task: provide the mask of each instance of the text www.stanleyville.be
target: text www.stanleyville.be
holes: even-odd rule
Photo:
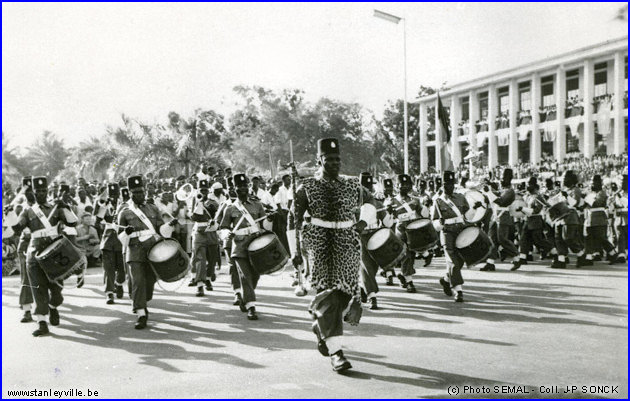
[[[65,390],[40,389],[20,390],[7,390],[7,397],[38,397],[61,398],[91,397],[98,397],[100,392],[98,391],[89,389],[85,390],[72,388]]]

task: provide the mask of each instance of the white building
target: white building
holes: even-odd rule
[[[544,155],[562,161],[568,153],[580,153],[587,157],[597,154],[619,154],[627,152],[627,67],[628,45],[626,36],[550,58],[455,85],[447,91],[440,93],[442,103],[449,111],[452,141],[451,155],[456,166],[464,160],[469,148],[483,152],[482,161],[492,167],[501,164],[515,165],[520,162],[539,162]],[[440,170],[439,145],[442,133],[434,118],[428,119],[428,114],[435,115],[436,95],[419,98],[420,153],[421,171],[425,172],[430,166]]]

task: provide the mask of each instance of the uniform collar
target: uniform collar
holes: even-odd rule
[[[316,178],[319,180],[323,180],[328,182],[337,181],[337,182],[341,182],[341,176],[338,175],[336,178],[333,178],[326,174],[323,168],[321,168],[316,174]]]

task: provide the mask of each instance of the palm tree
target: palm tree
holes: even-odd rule
[[[11,148],[9,139],[6,138],[4,132],[2,132],[2,181],[8,180],[14,181],[25,175],[28,170],[23,159],[16,153],[14,148]]]
[[[30,171],[34,175],[44,175],[50,177],[55,177],[57,173],[63,170],[66,159],[69,155],[63,140],[58,138],[55,134],[49,131],[44,131],[42,135],[36,140],[35,144],[27,148],[26,158]]]

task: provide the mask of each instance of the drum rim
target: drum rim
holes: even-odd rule
[[[181,246],[178,241],[172,238],[161,238],[154,244],[149,249],[147,253],[147,260],[152,263],[161,263],[165,262],[165,260],[159,261],[152,261],[150,258],[151,253],[154,248],[159,244],[163,243],[164,242],[172,242],[178,245],[180,250],[184,250]],[[187,252],[182,252],[185,253]]]
[[[463,247],[458,246],[457,240],[461,234],[468,230],[469,231],[475,230],[478,233],[483,231],[478,227],[465,227],[457,236],[455,242],[455,248],[458,249],[463,249],[469,246],[473,243],[474,243],[474,240],[470,243],[465,246],[461,246]],[[476,236],[475,239],[477,238]]]
[[[411,230],[412,230],[425,227],[425,226],[430,225],[432,224],[431,220],[427,218],[418,218],[420,219],[416,219],[410,222],[406,225],[406,229]],[[417,222],[420,222],[423,221],[427,223],[417,227],[409,227],[413,224]]]
[[[369,245],[371,240],[373,239],[376,234],[384,230],[385,230],[389,233],[388,234],[387,238],[390,238],[392,234],[393,234],[391,229],[386,227],[381,227],[383,228],[380,228],[371,235],[366,244],[366,248],[369,252],[369,250],[374,250],[378,249],[378,247],[376,248],[371,249]],[[379,246],[379,247],[382,246],[387,240],[386,238],[386,241],[382,242]]]
[[[58,237],[53,239],[51,243],[46,246],[43,250],[37,252],[35,255],[36,258],[43,257],[43,252],[48,251],[50,247],[54,245],[59,242],[64,242],[64,241],[72,245],[73,245],[69,239],[62,235]]]
[[[266,237],[271,237],[274,239],[278,240],[278,238],[276,234],[272,232],[267,232],[253,239],[249,242],[247,246],[247,250],[248,252],[252,251],[254,252],[264,248],[267,245],[274,241],[273,240],[269,242],[262,247],[256,249],[250,250],[250,246],[255,242],[260,239]]]

